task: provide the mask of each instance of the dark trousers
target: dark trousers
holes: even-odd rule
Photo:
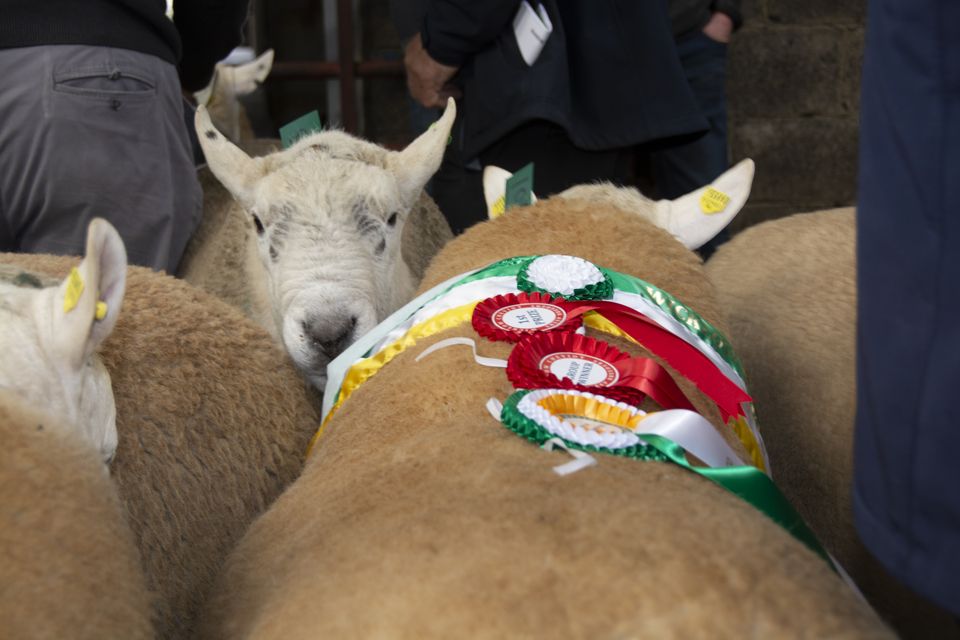
[[[183,119],[183,103],[176,67],[154,56],[123,49],[74,45],[59,45],[0,49],[0,122],[0,251],[10,251],[75,255],[84,253],[87,223],[96,216],[108,219],[124,240],[130,262],[174,273],[188,241],[200,220],[202,196]]]
[[[703,114],[709,122],[710,130],[702,136],[687,143],[663,148],[652,152],[650,158],[653,175],[659,198],[674,199],[708,184],[728,168],[727,117],[725,86],[727,45],[713,40],[698,30],[677,38],[677,49],[685,75]],[[721,244],[730,238],[728,232],[724,230],[699,250],[705,259]]]
[[[858,270],[857,409],[854,460],[854,516],[862,540],[892,573],[922,595],[960,616],[960,606],[960,416],[956,393],[960,379],[960,47],[960,4],[952,0],[870,0],[862,85],[857,236]]]
[[[466,168],[446,159],[432,181],[433,196],[456,234],[488,217],[483,195],[481,166],[495,165],[512,172],[534,162],[534,191],[538,197],[546,197],[578,184],[604,180],[624,185],[628,179],[628,158],[625,150],[589,151],[575,147],[562,128],[546,121],[534,121],[521,126],[482,152],[476,169]]]

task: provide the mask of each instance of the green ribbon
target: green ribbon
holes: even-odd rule
[[[543,289],[532,282],[529,278],[528,273],[530,265],[541,256],[532,256],[520,268],[516,276],[517,280],[517,288],[528,293],[546,293],[553,297],[558,297],[570,300],[603,300],[612,297],[614,289],[609,273],[605,270],[598,268],[603,277],[601,281],[576,289],[569,295]]]
[[[692,466],[687,462],[684,448],[669,439],[659,435],[638,433],[641,443],[630,447],[615,449],[582,444],[561,438],[569,448],[589,452],[616,455],[642,461],[654,461],[671,462],[704,477],[744,500],[763,513],[813,551],[822,557],[832,566],[832,562],[810,529],[769,477],[757,467],[747,465],[713,468]],[[501,412],[501,423],[510,430],[531,442],[540,445],[552,438],[559,437],[541,426],[534,420],[522,414],[518,408],[519,401],[532,391],[522,390],[511,394],[503,404]]]
[[[613,289],[639,295],[671,316],[708,344],[744,379],[744,372],[740,362],[725,336],[695,311],[667,292],[646,281],[602,267],[598,267],[605,276],[604,286],[611,284]],[[436,296],[436,298],[454,288],[473,281],[498,276],[518,276],[518,289],[525,290],[521,285],[520,278],[525,267],[540,255],[511,257],[494,263],[471,274],[452,284]],[[609,293],[601,297],[609,297]],[[540,290],[532,286],[533,290]]]
[[[832,567],[832,562],[814,534],[769,477],[754,466],[742,466],[715,468],[691,467],[685,458],[683,448],[667,438],[651,434],[638,434],[639,438],[666,456],[668,460],[708,479],[741,498],[766,515],[814,552],[819,555]]]

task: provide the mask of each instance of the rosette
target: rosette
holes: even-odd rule
[[[542,331],[559,330],[576,330],[583,323],[579,314],[571,314],[574,305],[561,298],[554,298],[547,294],[537,293],[521,293],[500,295],[484,300],[477,305],[472,315],[472,325],[478,334],[490,340],[516,342],[525,335]]]
[[[532,258],[521,267],[517,275],[517,285],[520,290],[530,293],[537,292],[547,293],[554,297],[561,297],[578,300],[596,300],[610,298],[613,293],[613,285],[609,276],[594,264],[579,257],[555,254],[551,254]]]
[[[554,437],[560,437],[568,447],[588,451],[604,452],[644,460],[666,460],[664,455],[640,440],[635,431],[646,414],[638,409],[612,399],[587,392],[559,389],[521,390],[511,395],[504,404],[500,417],[504,426],[530,441],[540,445]]]
[[[574,389],[582,391],[602,391],[603,395],[634,406],[638,405],[648,396],[664,408],[694,409],[667,371],[657,362],[649,358],[635,357],[621,351],[604,341],[566,331],[560,332],[536,333],[523,337],[509,356],[506,374],[515,387],[532,389],[549,388]]]

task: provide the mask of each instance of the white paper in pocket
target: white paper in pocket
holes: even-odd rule
[[[527,65],[534,65],[553,29],[552,24],[546,11],[542,4],[538,4],[536,10],[525,0],[521,3],[513,22],[513,28],[520,52]]]

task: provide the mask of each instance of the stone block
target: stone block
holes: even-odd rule
[[[727,74],[727,92],[731,114],[736,117],[783,117],[841,115],[845,111],[841,108],[838,86],[840,79],[840,60],[837,29],[820,27],[795,27],[753,28],[748,25],[734,39],[730,47]]]
[[[838,42],[840,62],[840,70],[838,84],[839,95],[838,100],[844,111],[850,114],[855,114],[859,113],[860,91],[860,84],[862,73],[864,38],[864,28],[855,28],[845,33]]]
[[[766,20],[766,6],[767,0],[742,0],[740,9],[744,20],[744,24],[754,24]]]
[[[766,0],[768,19],[773,22],[789,24],[864,25],[866,17],[866,0]]]
[[[854,117],[843,118],[813,118],[770,120],[753,120],[734,123],[731,129],[731,149],[734,162],[749,156],[756,162],[756,174],[750,201],[789,205],[794,208],[801,206],[820,208],[851,205],[856,199],[858,121]]]

